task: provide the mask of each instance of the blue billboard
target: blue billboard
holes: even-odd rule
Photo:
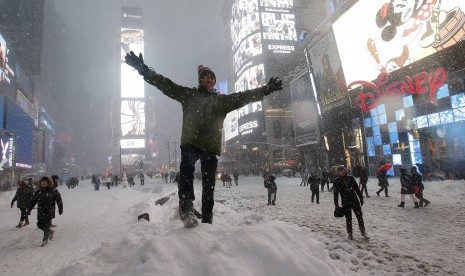
[[[33,131],[34,123],[33,119],[18,106],[13,100],[8,97],[1,97],[4,102],[5,115],[4,122],[4,128],[2,140],[2,147],[8,143],[8,151],[13,152],[14,154],[14,160],[11,156],[15,163],[15,167],[32,168],[33,158]],[[9,139],[5,139],[6,135]]]

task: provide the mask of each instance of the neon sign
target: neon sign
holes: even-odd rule
[[[354,102],[361,107],[362,110],[366,112],[378,106],[384,96],[402,97],[406,94],[415,95],[413,94],[421,95],[429,91],[429,100],[431,104],[436,104],[436,95],[439,88],[445,83],[447,76],[445,69],[441,67],[435,70],[437,71],[422,72],[412,77],[406,75],[405,80],[393,82],[388,85],[389,74],[385,73],[381,73],[374,82],[364,81],[354,81],[347,86],[349,90],[358,86],[361,86],[360,92]]]

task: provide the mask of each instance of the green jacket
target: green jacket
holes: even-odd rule
[[[196,88],[190,88],[181,86],[176,84],[169,79],[151,70],[144,76],[145,81],[159,89],[165,95],[181,103],[183,112],[183,120],[181,140],[181,145],[191,144],[202,150],[209,151],[214,153],[220,156],[221,150],[221,136],[224,119],[228,113],[241,107],[249,103],[263,100],[265,88],[261,87],[255,89],[223,96],[215,91],[208,91]]]

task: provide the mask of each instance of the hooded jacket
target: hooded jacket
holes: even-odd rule
[[[215,91],[207,91],[202,88],[190,88],[181,86],[176,84],[169,79],[161,75],[150,69],[148,73],[144,75],[144,80],[157,88],[168,97],[181,103],[183,112],[183,120],[181,140],[181,146],[190,144],[202,150],[212,152],[219,156],[221,152],[221,136],[223,125],[223,121],[228,113],[241,107],[249,103],[262,100],[264,97],[265,88],[261,87],[254,89],[228,95],[219,94]]]
[[[55,216],[55,202],[58,206],[59,212],[61,215],[63,211],[63,204],[61,196],[58,190],[54,189],[50,187],[44,187],[46,188],[40,187],[34,194],[29,204],[28,211],[32,210],[37,203],[38,205],[37,220],[52,220]]]
[[[338,197],[340,193],[341,199],[342,207],[351,207],[355,205],[360,205],[363,201],[363,196],[356,182],[355,178],[349,175],[344,175],[346,176],[339,177],[335,180],[333,188],[334,202],[335,206],[339,206],[338,201]]]
[[[33,195],[33,191],[28,185],[24,185],[18,188],[14,197],[11,202],[11,204],[12,206],[16,200],[17,202],[17,208],[22,209],[26,209]]]

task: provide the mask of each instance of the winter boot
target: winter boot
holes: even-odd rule
[[[353,240],[353,234],[351,233],[348,234],[348,239],[351,240]]]
[[[427,207],[430,203],[430,201],[425,201],[425,203],[424,207]]]
[[[22,226],[22,221],[20,221],[18,225],[17,224],[16,228],[21,228]]]
[[[48,240],[44,240],[41,245],[41,247],[43,247],[48,244]]]
[[[376,191],[376,193],[379,198],[379,192],[380,194],[379,190],[377,193]]]
[[[366,233],[365,230],[361,230],[361,234],[367,241],[369,238]]]
[[[201,223],[205,223],[212,224],[212,217],[214,216],[210,215],[205,215],[205,217],[202,213],[202,216]]]
[[[53,239],[54,231],[50,229],[50,231],[48,239],[51,240]]]
[[[26,218],[24,223],[23,226],[25,226],[29,225],[29,221],[28,218]]]
[[[182,199],[184,200],[179,200],[179,211],[180,217],[183,222],[185,227],[188,228],[194,227],[198,225],[198,221],[194,214],[193,202],[189,199]]]
[[[398,206],[399,207],[404,207],[405,202],[401,202]],[[417,204],[417,203],[416,202],[416,204]]]
[[[419,208],[419,206],[418,202],[414,202],[415,206],[414,208],[420,209]]]

